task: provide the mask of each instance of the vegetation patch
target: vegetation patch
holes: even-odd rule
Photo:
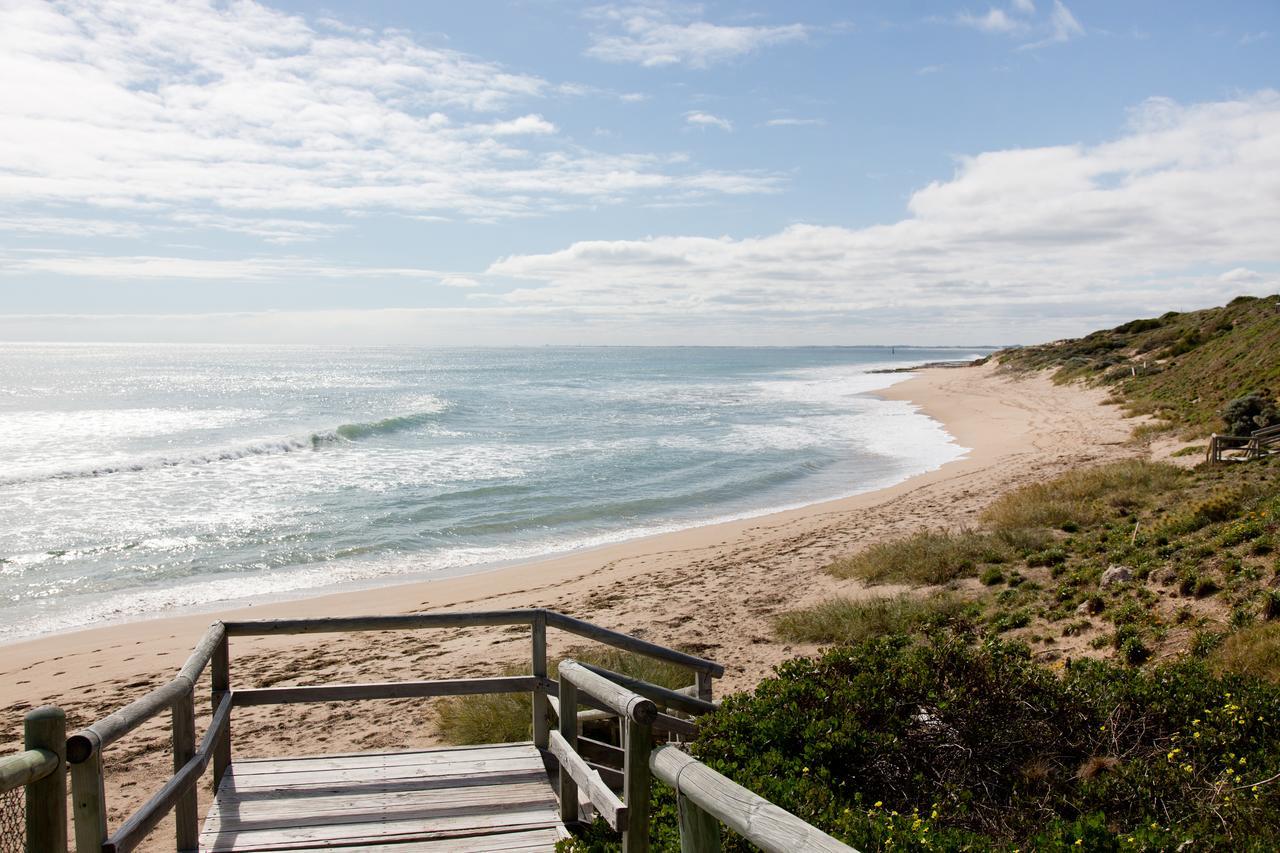
[[[692,750],[704,763],[858,849],[957,850],[1174,850],[1190,839],[1193,849],[1271,850],[1280,845],[1280,785],[1264,782],[1280,772],[1280,691],[1258,680],[1215,674],[1203,662],[1191,660],[1140,669],[1098,661],[1076,661],[1057,672],[1034,662],[1023,645],[990,640],[977,646],[948,634],[925,643],[886,637],[787,662],[749,693],[731,696],[704,723]],[[655,782],[656,819],[650,836],[655,851],[679,850],[674,798],[664,785]],[[600,821],[562,850],[617,850],[616,838]],[[728,835],[725,850],[749,850],[743,839]]]
[[[911,634],[926,630],[960,626],[973,616],[973,607],[957,597],[943,593],[926,596],[906,595],[865,599],[833,598],[811,607],[795,610],[782,614],[775,622],[775,631],[781,639],[792,642],[829,644],[852,643],[890,634]]]
[[[954,531],[924,531],[896,540],[876,544],[850,557],[838,560],[828,566],[827,571],[840,578],[856,578],[872,583],[900,582],[921,585],[943,584],[962,577],[977,576],[983,565],[1000,564],[1042,546],[1049,541],[1045,534],[1024,531],[992,533],[970,530]]]

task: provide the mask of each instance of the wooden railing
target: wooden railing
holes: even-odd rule
[[[28,712],[24,718],[24,751],[0,758],[0,797],[8,796],[22,788],[25,801],[25,814],[22,827],[8,826],[6,831],[25,832],[25,850],[29,853],[64,853],[67,846],[65,715],[61,709],[54,707],[41,707]]]
[[[535,746],[546,751],[550,745],[549,715],[561,688],[548,677],[546,639],[548,626],[621,649],[683,666],[693,672],[694,681],[687,690],[709,705],[712,679],[724,674],[722,665],[546,609],[452,612],[370,617],[214,622],[173,680],[70,737],[65,744],[71,771],[76,853],[129,853],[171,812],[175,814],[176,851],[198,850],[199,828],[195,786],[212,763],[215,790],[232,761],[230,712],[237,706],[526,692],[532,695],[532,729]],[[229,637],[493,626],[530,625],[532,674],[526,676],[242,689],[231,689]],[[167,709],[171,715],[173,775],[152,798],[111,833],[107,827],[103,753],[109,746]],[[210,665],[213,717],[197,745],[194,719],[194,686]],[[655,711],[653,723],[676,733],[692,734],[693,724],[669,714],[658,714],[651,700]],[[685,707],[695,704],[692,696],[680,692]],[[609,705],[596,701],[592,706],[613,712]]]
[[[1212,434],[1206,453],[1206,461],[1210,463],[1222,463],[1226,458],[1224,452],[1230,450],[1243,450],[1242,454],[1229,458],[1239,460],[1248,460],[1257,459],[1280,450],[1280,424],[1255,431],[1246,436]]]

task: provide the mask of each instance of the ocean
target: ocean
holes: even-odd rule
[[[982,350],[896,348],[402,348],[0,344],[0,641],[220,604],[274,599],[475,571],[514,561],[787,508],[880,488],[943,465],[965,453],[938,424],[906,404],[868,395],[906,377],[867,371],[979,356]]]

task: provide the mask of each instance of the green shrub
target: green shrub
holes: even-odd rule
[[[995,566],[992,566],[982,572],[980,577],[980,581],[983,585],[992,586],[1000,584],[1005,581],[1005,576],[1002,570]]]
[[[788,661],[751,693],[728,697],[720,711],[706,719],[693,749],[698,757],[747,787],[858,848],[885,849],[887,817],[896,812],[895,831],[928,820],[931,833],[950,832],[957,847],[933,838],[943,850],[1018,846],[1042,849],[1049,839],[1090,838],[1091,849],[1114,849],[1131,834],[1152,841],[1193,837],[1206,848],[1262,849],[1280,842],[1280,824],[1273,819],[1280,799],[1275,785],[1226,798],[1235,776],[1247,767],[1246,781],[1266,779],[1280,769],[1280,694],[1264,684],[1214,675],[1200,663],[1185,661],[1144,670],[1079,660],[1058,676],[1032,661],[1022,645],[992,641],[975,648],[942,636],[926,644],[890,637],[830,651],[819,658]],[[744,850],[740,839],[730,839],[726,849]],[[908,839],[894,835],[894,848]]]
[[[1250,393],[1232,400],[1223,408],[1222,417],[1229,435],[1247,436],[1256,430],[1280,424],[1280,409],[1277,409],[1276,401],[1269,391],[1264,390]]]

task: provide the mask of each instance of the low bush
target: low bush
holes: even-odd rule
[[[990,641],[976,648],[948,637],[917,644],[900,637],[876,640],[785,663],[751,693],[729,696],[719,711],[706,717],[692,749],[696,756],[732,779],[859,849],[1007,849],[1172,850],[1192,838],[1195,849],[1270,850],[1280,845],[1280,785],[1260,784],[1280,771],[1280,692],[1263,682],[1213,674],[1203,662],[1187,661],[1140,669],[1093,661],[1075,661],[1058,675],[1033,661],[1021,644]],[[654,791],[658,812],[651,836],[655,851],[678,850],[673,797],[659,782]],[[616,850],[610,834],[599,824],[566,849]],[[725,850],[747,850],[744,841],[728,833]]]

